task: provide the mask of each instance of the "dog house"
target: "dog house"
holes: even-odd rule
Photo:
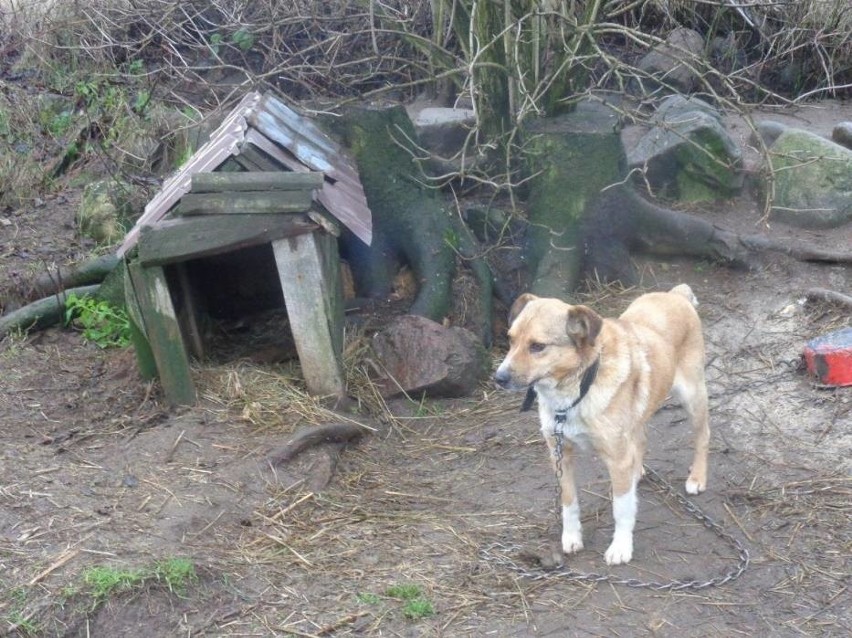
[[[311,394],[341,396],[345,391],[342,367],[343,313],[336,237],[342,225],[367,244],[372,240],[371,216],[356,169],[342,148],[319,129],[312,120],[295,112],[271,94],[249,93],[180,170],[164,182],[118,250],[125,263],[125,298],[137,334],[136,345],[140,366],[158,375],[168,401],[177,404],[193,403],[197,396],[190,372],[190,357],[204,358],[205,340],[201,325],[219,283],[237,281],[235,290],[265,288],[284,306],[306,385]]]

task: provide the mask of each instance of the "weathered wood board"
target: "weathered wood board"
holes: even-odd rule
[[[228,252],[242,248],[314,231],[320,227],[305,215],[217,215],[181,218],[160,221],[154,228],[147,227],[141,234],[138,251],[140,263],[144,266],[160,265]]]
[[[321,231],[277,240],[272,244],[287,311],[303,374],[309,392],[319,396],[341,396],[346,392],[342,365],[343,309],[337,248],[335,238]]]
[[[186,405],[196,403],[196,394],[190,372],[189,360],[185,349],[179,324],[171,298],[165,273],[161,267],[142,267],[138,260],[127,265],[132,285],[142,318],[148,342],[152,351],[163,390],[169,403]]]
[[[324,181],[323,174],[319,172],[297,172],[276,170],[278,171],[224,172],[196,173],[191,178],[191,193],[249,192],[256,191],[311,191],[322,186]]]
[[[255,214],[275,214],[308,211],[312,202],[311,190],[283,190],[281,191],[223,192],[189,193],[183,196],[179,205],[174,209],[173,214],[183,216],[232,214],[236,215]]]

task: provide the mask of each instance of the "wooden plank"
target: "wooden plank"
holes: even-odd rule
[[[323,174],[318,172],[266,171],[254,171],[250,172],[230,173],[217,172],[193,174],[191,184],[191,193],[215,193],[236,191],[240,192],[251,191],[273,191],[312,190],[323,186]]]
[[[184,345],[181,332],[172,302],[165,273],[161,267],[144,268],[136,261],[129,263],[129,272],[154,357],[162,388],[169,403],[177,405],[186,405],[196,403],[196,393],[191,377],[189,361]]]
[[[204,359],[204,346],[202,333],[199,324],[199,317],[198,302],[195,292],[192,288],[191,282],[187,268],[186,262],[181,262],[174,265],[177,282],[177,291],[180,301],[177,315],[182,333],[186,338],[190,352],[198,360]]]
[[[310,190],[291,190],[287,191],[245,192],[234,193],[224,192],[190,193],[183,196],[179,205],[174,212],[178,215],[188,216],[193,215],[235,215],[258,214],[275,214],[295,212],[305,212],[310,208],[312,201],[312,194]]]
[[[138,251],[140,263],[145,266],[173,263],[232,251],[237,249],[270,242],[277,239],[310,232],[318,228],[317,224],[309,220],[306,215],[289,214],[285,215],[220,215],[187,217],[161,221],[155,228],[147,227],[141,236]]]
[[[267,171],[284,170],[285,165],[277,162],[266,153],[260,150],[253,145],[247,143],[247,139],[240,145],[240,153],[232,158],[249,171]],[[253,129],[248,129],[246,138],[251,133],[258,135]]]
[[[341,156],[336,161],[346,169],[335,171],[331,178],[326,172],[326,181],[316,197],[330,212],[366,244],[370,246],[372,239],[372,216],[357,172]],[[254,149],[256,154],[264,153],[283,166],[297,172],[309,170],[294,154],[276,144],[256,130],[250,128],[246,133],[245,139],[241,147],[246,153],[248,149]]]
[[[147,335],[140,307],[125,259],[121,259],[117,267],[121,269],[124,280],[125,304],[131,328],[131,339],[134,349],[138,368],[143,379],[150,380],[157,377],[156,363]]]
[[[333,237],[321,232],[314,232],[276,241],[272,243],[288,316],[307,388],[313,395],[341,397],[345,392],[342,360],[343,310],[336,242]]]

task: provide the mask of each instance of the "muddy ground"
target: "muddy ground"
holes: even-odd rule
[[[802,263],[777,255],[763,257],[752,272],[738,272],[705,262],[641,258],[642,291],[688,282],[699,297],[707,342],[712,436],[710,485],[706,494],[689,499],[749,551],[750,563],[738,580],[702,589],[662,590],[624,586],[613,579],[661,584],[718,581],[738,570],[737,548],[685,510],[679,500],[647,481],[641,485],[635,556],[630,565],[608,568],[602,560],[612,527],[604,469],[590,452],[580,461],[586,549],[565,561],[564,568],[603,574],[609,581],[566,577],[532,578],[558,538],[554,486],[534,413],[518,414],[521,397],[485,388],[465,400],[394,400],[382,415],[348,415],[375,429],[354,447],[312,449],[285,466],[271,467],[266,456],[300,428],[340,420],[299,393],[298,368],[241,361],[195,367],[195,380],[202,399],[194,408],[168,409],[157,388],[140,380],[131,351],[97,349],[71,330],[54,329],[0,341],[0,629],[10,635],[55,636],[801,636],[845,636],[852,633],[850,575],[852,568],[852,397],[849,390],[819,388],[801,371],[800,356],[805,341],[851,321],[835,307],[801,303],[805,289],[815,286],[850,292],[852,273],[843,266]],[[3,278],[14,277],[85,254],[90,247],[76,238],[73,221],[76,193],[68,191],[16,211],[4,211],[0,235]],[[648,464],[679,492],[688,467],[690,432],[681,409],[667,405],[651,422]],[[747,198],[703,210],[720,225],[810,242],[825,248],[849,248],[849,231],[804,231],[760,224],[755,203]],[[154,576],[98,599],[86,577],[95,566],[144,571],[173,558],[189,558],[197,574],[182,589]],[[607,314],[616,314],[640,292],[595,288],[581,298]],[[357,367],[351,368],[353,386],[361,382]]]

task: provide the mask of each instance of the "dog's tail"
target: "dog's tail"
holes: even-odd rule
[[[689,285],[684,283],[685,284],[680,284],[671,289],[670,292],[684,296],[694,307],[698,307],[699,303],[697,299]]]

